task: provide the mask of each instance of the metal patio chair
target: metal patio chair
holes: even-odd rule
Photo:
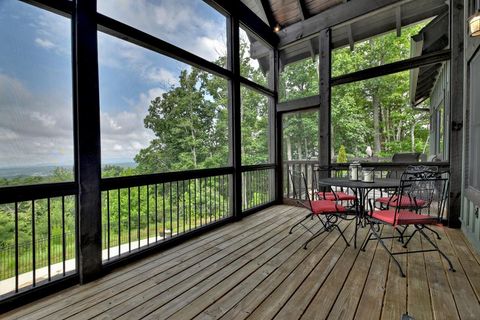
[[[401,209],[405,209],[419,213],[426,213],[431,216],[432,210],[442,210],[436,213],[440,223],[442,221],[446,196],[442,192],[448,191],[449,176],[449,172],[438,172],[438,167],[432,166],[409,166],[405,171],[406,177],[410,178],[410,183],[408,187],[403,190],[403,196],[399,197],[398,190],[387,197],[382,197],[375,199],[375,202],[380,204],[380,209],[386,209],[398,207]],[[427,181],[422,181],[421,177],[436,177],[443,177],[443,179],[434,182],[430,179]],[[440,235],[434,230],[427,226],[425,228],[436,234],[437,238],[441,239]],[[402,236],[405,230],[398,230]],[[439,188],[444,189],[440,192]],[[433,207],[437,204],[436,208]],[[444,184],[441,186],[438,184]]]
[[[328,167],[315,165],[313,168],[313,187],[316,189],[315,194],[319,200],[323,200],[338,201],[342,202],[346,201],[350,202],[349,208],[354,206],[357,199],[356,195],[350,193],[342,188],[334,191],[332,187],[328,186],[319,186],[318,179],[323,176],[326,177],[330,177],[330,170]]]
[[[451,271],[455,271],[450,260],[438,247],[430,238],[425,231],[427,229],[432,231],[440,238],[437,232],[428,226],[439,224],[442,220],[448,192],[448,187],[449,179],[448,172],[440,172],[432,170],[421,170],[417,167],[408,169],[402,174],[398,191],[396,195],[397,205],[392,206],[379,210],[375,210],[371,200],[370,203],[371,213],[367,216],[367,220],[370,226],[370,233],[362,248],[363,252],[369,241],[374,240],[378,240],[383,248],[387,251],[398,267],[403,278],[406,277],[395,255],[424,252],[437,251],[448,263]],[[402,241],[407,237],[407,240],[402,247],[406,248],[409,242],[416,233],[420,233],[423,237],[433,248],[408,252],[393,252],[388,249],[383,240],[396,238]],[[400,232],[400,236],[383,237],[379,236],[380,224],[390,225]],[[412,234],[405,236],[405,230],[412,225],[415,229]],[[403,231],[397,229],[404,228]]]
[[[293,188],[293,194],[298,204],[308,209],[309,211],[305,218],[294,224],[289,231],[290,235],[293,232],[294,228],[300,225],[304,226],[313,236],[304,243],[304,249],[307,249],[308,243],[325,232],[329,232],[336,228],[339,231],[341,236],[345,242],[347,246],[350,246],[342,231],[337,224],[338,219],[348,219],[347,213],[348,209],[334,201],[328,200],[312,200],[307,181],[303,172],[295,171],[289,171],[289,176],[291,180]],[[320,230],[314,232],[308,227],[303,224],[306,220],[315,218],[314,217],[318,218],[322,226]]]

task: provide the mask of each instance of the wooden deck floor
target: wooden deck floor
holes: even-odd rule
[[[4,315],[8,319],[87,319],[91,318],[154,319],[294,319],[401,319],[402,314],[407,313],[416,319],[480,319],[480,257],[469,245],[459,230],[437,228],[443,239],[437,242],[452,260],[458,272],[450,273],[437,252],[399,256],[407,274],[407,278],[402,278],[384,250],[373,241],[364,253],[346,246],[336,231],[325,234],[311,243],[307,250],[302,249],[302,244],[310,235],[300,227],[291,235],[287,234],[289,226],[307,213],[303,209],[286,206],[275,206],[163,252],[118,270],[90,284],[73,287]],[[341,222],[347,237],[352,238],[354,229],[352,222]],[[415,250],[424,245],[418,237],[409,245],[409,250]],[[403,249],[395,240],[387,244],[397,250]],[[367,229],[359,232],[360,241],[366,238]],[[391,234],[391,228],[384,228],[383,234]]]

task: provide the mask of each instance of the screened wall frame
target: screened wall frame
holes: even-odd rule
[[[319,65],[324,67],[320,69],[319,76],[319,82],[320,86],[319,95],[315,96],[278,103],[276,109],[278,114],[303,110],[310,108],[319,108],[320,112],[320,120],[319,124],[320,128],[320,156],[319,163],[322,165],[331,165],[330,153],[331,147],[331,91],[332,87],[391,74],[437,63],[443,63],[452,59],[458,51],[450,49],[457,39],[453,34],[450,27],[448,31],[448,44],[445,49],[441,49],[422,55],[346,74],[334,77],[332,75],[332,67],[331,58],[333,47],[331,29],[336,26],[327,24],[326,28],[307,38],[318,41],[319,45]],[[453,226],[458,226],[459,207],[457,203],[452,201],[449,204],[451,211],[456,212],[449,217],[449,223]],[[450,21],[462,18],[456,14],[449,8],[447,15]],[[290,44],[284,45],[285,39],[281,39],[280,45],[283,50],[291,45]],[[452,184],[450,189],[459,191],[459,186],[456,184]],[[449,129],[448,136],[455,132],[452,125]],[[449,94],[448,98],[455,102],[455,96]],[[291,39],[293,45],[300,43],[302,40],[295,41]],[[457,65],[451,67],[450,73],[453,73]],[[448,88],[454,90],[454,85],[450,84]],[[281,142],[277,152],[281,153]],[[459,152],[460,146],[456,146],[457,150],[453,153]],[[452,143],[448,152],[452,153]],[[281,129],[277,135],[281,138]],[[455,112],[453,106],[450,112]]]
[[[150,50],[175,59],[228,80],[231,111],[230,119],[232,132],[238,128],[238,118],[235,114],[240,109],[240,101],[236,98],[235,89],[240,87],[240,83],[268,97],[270,107],[269,116],[275,119],[275,72],[271,72],[268,81],[270,89],[240,76],[239,70],[234,68],[235,60],[238,64],[238,53],[233,49],[238,48],[238,29],[240,21],[247,26],[273,47],[279,41],[271,30],[243,4],[226,1],[204,1],[227,16],[227,38],[228,68],[224,68],[148,34],[97,12],[95,6],[96,1],[84,0],[69,1],[45,0],[19,0],[70,18],[72,22],[72,37],[74,45],[72,49],[74,111],[75,169],[75,182],[67,183],[68,189],[62,184],[22,187],[2,191],[2,202],[4,195],[13,201],[17,201],[18,195],[35,197],[50,196],[72,192],[79,195],[76,202],[77,212],[77,267],[78,273],[33,289],[15,294],[0,301],[3,310],[7,310],[36,299],[39,294],[48,294],[76,283],[83,283],[91,281],[111,269],[194,236],[271,205],[276,201],[275,182],[273,173],[276,169],[275,146],[275,122],[271,121],[269,132],[270,138],[269,164],[242,167],[240,162],[231,161],[231,166],[220,168],[127,177],[120,179],[100,179],[100,152],[98,77],[97,31],[100,31]],[[239,196],[239,183],[242,172],[252,172],[261,170],[270,172],[269,201],[255,207],[242,211],[240,203],[231,202],[230,207],[236,215],[193,231],[182,237],[172,239],[136,252],[110,263],[102,264],[101,249],[101,214],[93,214],[101,212],[100,193],[109,188],[141,183],[166,183],[171,180],[189,179],[193,176],[200,179],[207,176],[226,174],[231,176],[233,181],[230,186],[230,191],[233,196]],[[234,148],[238,148],[239,140],[231,133],[231,154],[235,154]],[[270,56],[270,62],[274,71],[275,53]]]

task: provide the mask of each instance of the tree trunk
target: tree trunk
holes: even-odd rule
[[[286,138],[287,150],[287,161],[291,161],[292,159],[292,147],[290,137],[287,136]],[[293,190],[293,185],[291,179],[290,179],[288,171],[290,170],[290,165],[287,165],[287,171],[286,173],[287,177],[287,181],[289,185],[288,191],[289,190]]]
[[[381,152],[381,143],[380,122],[380,102],[376,93],[375,93],[372,98],[373,111],[374,133],[374,148],[375,154],[377,154]]]
[[[298,141],[296,146],[297,146],[298,159],[301,160],[302,158],[302,148],[301,141]]]
[[[397,131],[395,139],[396,141],[400,141],[401,137],[402,127],[402,121],[399,121],[398,128],[397,126]]]
[[[195,137],[194,130],[191,130],[191,135],[193,140],[192,157],[193,155],[194,168],[197,168],[197,157],[195,143],[196,142]]]
[[[292,149],[290,137],[288,137],[286,138],[287,150],[287,161],[291,161],[292,159]]]
[[[304,146],[305,160],[308,160],[309,151],[308,146],[308,141],[306,137],[304,140]]]
[[[416,123],[415,121],[412,125],[411,130],[411,151],[414,152],[415,152],[415,129]]]

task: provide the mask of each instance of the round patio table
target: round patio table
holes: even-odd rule
[[[399,179],[376,178],[373,182],[364,182],[360,180],[357,181],[346,178],[323,178],[318,181],[319,186],[324,186],[348,188],[354,192],[357,198],[355,202],[356,219],[356,223],[354,237],[354,248],[356,248],[357,236],[357,232],[359,225],[362,225],[365,213],[365,202],[367,199],[369,192],[376,189],[397,189],[400,183]]]

